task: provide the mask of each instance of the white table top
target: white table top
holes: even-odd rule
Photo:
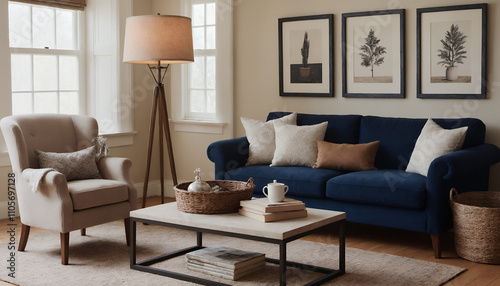
[[[221,214],[194,214],[182,212],[177,209],[177,204],[174,202],[136,210],[130,213],[130,217],[155,221],[208,229],[262,237],[282,240],[326,225],[346,218],[345,212],[343,212],[307,208],[308,213],[307,217],[265,223],[258,220],[241,215],[237,213]]]

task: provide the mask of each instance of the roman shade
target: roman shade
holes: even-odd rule
[[[10,1],[39,5],[48,6],[67,9],[78,10],[83,11],[86,5],[86,0],[12,0]]]

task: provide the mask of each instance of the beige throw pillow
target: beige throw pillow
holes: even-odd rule
[[[463,127],[455,129],[445,129],[435,123],[432,119],[428,119],[421,132],[417,140],[406,170],[408,172],[417,173],[426,176],[431,162],[438,157],[457,150],[461,149],[464,142],[468,127]]]
[[[319,140],[317,141],[318,149],[318,153],[317,160],[313,167],[314,168],[321,168],[337,170],[355,171],[374,170],[378,169],[374,165],[376,154],[381,141],[376,141],[363,144],[337,144]]]
[[[276,136],[276,149],[270,166],[313,166],[316,161],[318,150],[316,140],[324,140],[324,138],[328,124],[328,122],[324,122],[316,125],[306,125],[302,126],[288,125],[281,122],[273,122],[274,124]]]
[[[245,129],[246,135],[249,142],[249,157],[246,165],[266,164],[270,164],[273,158],[275,147],[275,133],[273,121],[278,121],[283,123],[296,125],[297,112],[287,115],[280,118],[265,122],[249,118],[241,117],[241,121]]]
[[[34,150],[39,160],[40,168],[52,168],[65,175],[67,181],[81,179],[91,179],[102,178],[97,167],[96,160],[96,147],[94,146],[78,151],[69,153],[44,152],[39,150]]]

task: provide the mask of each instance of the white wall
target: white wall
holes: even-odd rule
[[[500,56],[498,52],[500,45],[500,35],[498,31],[500,15],[500,3],[495,0],[482,1],[464,0],[449,1],[445,0],[427,0],[413,1],[409,0],[391,1],[358,0],[354,1],[336,0],[237,0],[234,12],[234,51],[235,137],[244,136],[245,132],[239,120],[242,116],[265,120],[269,111],[295,111],[304,113],[331,114],[355,114],[400,117],[426,118],[431,117],[474,117],[482,119],[487,127],[486,141],[500,146]],[[488,89],[487,100],[420,99],[416,99],[416,8],[479,3],[488,2],[488,50],[487,61]],[[406,99],[376,99],[342,98],[341,49],[341,13],[390,9],[406,9]],[[279,97],[278,50],[278,18],[319,14],[334,13],[334,98]],[[500,163],[491,170],[491,189],[500,189]]]

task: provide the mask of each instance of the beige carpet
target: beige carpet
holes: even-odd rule
[[[185,285],[193,284],[151,274],[129,269],[129,249],[125,244],[123,223],[115,222],[90,228],[86,237],[80,236],[79,232],[72,232],[70,238],[70,266],[60,265],[59,233],[50,233],[30,236],[25,252],[17,252],[17,277],[14,279],[7,277],[7,267],[1,267],[0,279],[21,285]],[[355,249],[346,248],[346,274],[323,285],[441,285],[466,270],[457,267]],[[196,233],[150,225],[138,224],[138,261],[178,249],[194,245],[196,241]],[[332,268],[337,268],[338,248],[333,245],[298,240],[288,244],[288,260]],[[278,265],[267,264],[265,270],[257,274],[245,277],[237,282],[198,273],[186,269],[184,256],[157,264],[155,267],[177,271],[235,285],[277,285],[278,277]],[[269,257],[278,258],[278,245],[205,234],[204,245],[221,245],[246,250],[264,252]],[[287,271],[288,285],[302,285],[314,279],[320,274],[288,267]],[[3,257],[7,259],[6,254],[7,245],[2,246]]]

